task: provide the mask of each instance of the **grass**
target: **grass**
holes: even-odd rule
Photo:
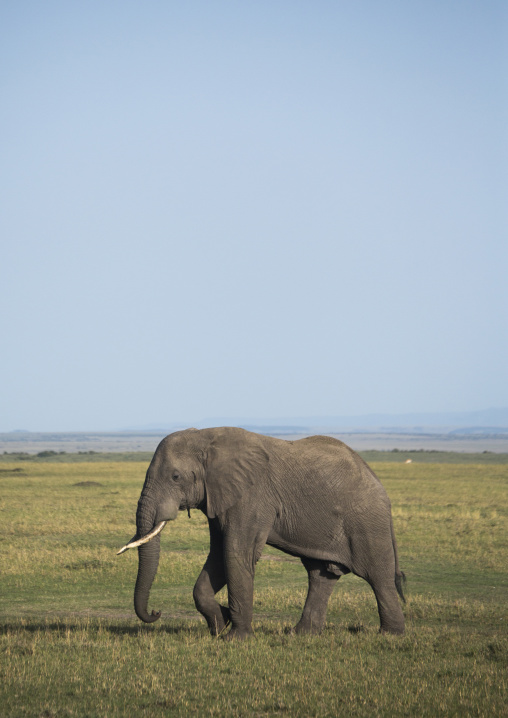
[[[327,627],[320,637],[293,636],[289,631],[299,617],[306,592],[306,575],[298,560],[267,548],[256,570],[254,638],[239,645],[211,639],[192,602],[192,587],[209,549],[206,519],[195,510],[190,521],[184,514],[163,532],[161,562],[149,607],[163,610],[162,620],[145,626],[133,616],[132,596],[136,572],[136,551],[117,557],[114,553],[135,533],[134,512],[148,462],[53,462],[48,459],[2,462],[0,470],[0,569],[3,577],[0,598],[0,715],[5,716],[182,716],[189,715],[276,716],[506,716],[508,644],[508,560],[506,542],[508,518],[507,466],[502,464],[420,464],[413,455],[413,464],[380,462],[373,465],[391,497],[401,563],[408,576],[405,637],[379,636],[375,600],[369,585],[352,575],[342,577],[330,601]]]
[[[413,450],[376,450],[360,451],[361,456],[369,463],[387,462],[392,463],[445,463],[468,464],[508,464],[508,453],[501,453],[486,451],[479,453],[430,450],[419,449]],[[114,453],[90,451],[82,451],[75,453],[60,451],[45,450],[38,453],[16,452],[5,452],[0,455],[0,464],[16,462],[57,463],[67,463],[138,462],[149,463],[154,452],[130,452]]]

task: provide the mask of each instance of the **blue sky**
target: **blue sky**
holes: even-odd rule
[[[199,421],[208,416],[263,418],[470,410],[508,405],[507,214],[507,8],[504,2],[371,2],[268,0],[251,1],[39,2],[17,1],[0,7],[1,267],[0,430],[87,430]]]

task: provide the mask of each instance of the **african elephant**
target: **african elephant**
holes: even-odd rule
[[[148,613],[149,592],[158,567],[161,531],[167,521],[176,519],[179,511],[198,508],[209,518],[210,552],[195,585],[193,594],[196,608],[206,619],[211,635],[220,635],[230,620],[232,627],[226,638],[244,638],[252,632],[253,586],[255,566],[266,543],[300,559],[308,573],[308,592],[302,615],[295,630],[302,633],[319,633],[325,621],[328,600],[339,577],[350,572],[365,579],[375,592],[382,631],[401,634],[404,630],[404,618],[397,595],[403,599],[402,584],[403,575],[399,567],[389,499],[377,476],[356,453],[343,443],[330,437],[317,436],[291,441],[260,435],[238,428],[189,429],[168,435],[158,446],[149,467],[138,504],[136,518],[137,534],[121,551],[138,545],[139,561],[134,600],[136,615],[145,622],[157,621],[161,612]],[[227,583],[229,607],[220,606],[214,596]]]

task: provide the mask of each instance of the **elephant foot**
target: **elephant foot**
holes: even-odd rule
[[[231,616],[229,608],[225,606],[220,605],[220,608],[223,619],[225,623],[225,625],[229,625],[231,621]]]
[[[391,627],[382,627],[378,630],[380,634],[403,635],[405,633],[405,629],[404,625],[400,626],[400,625]]]
[[[238,628],[233,627],[223,638],[224,641],[231,642],[229,641],[244,640],[253,635],[252,629],[248,629]]]
[[[212,616],[205,616],[207,621],[209,630],[211,635],[215,637],[221,635],[231,622],[230,612],[228,608],[223,606],[219,606],[220,610],[220,614],[216,614]]]
[[[402,612],[399,607],[399,609],[395,614],[395,615],[387,617],[386,615],[382,616],[382,620],[380,622],[380,633],[392,634],[399,635],[403,635],[405,631],[405,621]]]
[[[213,623],[209,623],[209,631],[211,636],[216,637],[220,636],[224,631],[228,627],[229,623],[225,623],[222,621],[217,621]]]
[[[322,626],[315,624],[311,622],[304,622],[300,621],[294,628],[294,633],[304,635],[320,635],[322,628]]]

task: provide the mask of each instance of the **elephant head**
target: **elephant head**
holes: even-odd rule
[[[155,622],[160,616],[160,612],[148,612],[148,602],[151,586],[157,572],[160,548],[160,533],[167,522],[176,519],[180,510],[200,509],[211,519],[222,514],[241,499],[247,487],[252,484],[253,476],[259,473],[259,463],[268,461],[268,457],[262,446],[254,441],[246,445],[243,431],[239,429],[190,429],[169,435],[158,446],[148,469],[136,512],[136,536],[117,553],[122,553],[129,548],[138,547],[139,564],[134,596],[134,605],[137,616],[144,622]]]

